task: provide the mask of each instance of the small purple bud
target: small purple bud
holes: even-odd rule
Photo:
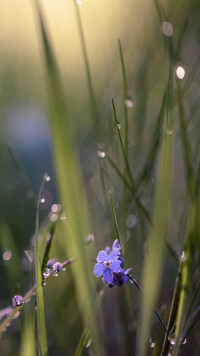
[[[23,303],[24,305],[24,298],[19,295],[15,295],[12,299],[12,301],[13,307],[17,307],[22,305]]]
[[[53,268],[54,274],[56,277],[58,274],[62,269],[62,264],[58,262],[57,262],[53,264]]]

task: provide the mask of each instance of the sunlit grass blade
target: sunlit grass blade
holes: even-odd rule
[[[135,193],[132,187],[128,181],[127,180],[127,179],[112,159],[107,153],[106,156],[106,157],[110,164],[117,174],[124,184],[129,190],[133,195]]]
[[[35,320],[34,315],[31,314],[26,312],[24,316],[23,325],[21,335],[21,351],[20,355],[23,356],[34,356],[36,355],[36,351],[35,332]]]
[[[36,8],[39,21],[39,26],[44,54],[47,78],[48,88],[49,119],[53,143],[54,159],[60,196],[62,207],[65,210],[71,235],[71,239],[64,241],[64,247],[69,254],[76,255],[76,260],[72,268],[73,272],[77,298],[86,327],[90,328],[92,336],[93,348],[96,355],[100,354],[98,335],[98,323],[96,317],[96,311],[94,303],[95,288],[92,273],[86,251],[85,238],[91,230],[91,226],[89,216],[87,204],[76,146],[76,142],[71,122],[66,109],[66,101],[63,87],[57,66],[56,60],[51,46],[43,14],[38,2],[36,2]]]
[[[125,106],[125,101],[128,95],[128,89],[126,72],[122,49],[120,40],[118,40],[118,44],[119,48],[121,65],[122,69],[123,85],[123,105],[124,109],[125,127],[125,137],[124,142],[125,152],[128,157],[128,109],[126,105]]]
[[[44,299],[42,283],[42,275],[40,259],[39,244],[39,215],[40,203],[42,195],[45,178],[43,178],[40,189],[38,197],[36,212],[36,219],[35,240],[36,238],[35,245],[35,267],[36,273],[37,295],[37,330],[38,342],[39,356],[47,356],[48,354],[47,336],[46,327],[45,310],[44,303]]]
[[[173,85],[173,72],[170,67],[169,73],[167,99],[166,133],[162,145],[157,175],[157,183],[155,191],[154,209],[153,214],[152,225],[150,229],[148,249],[143,271],[143,283],[144,293],[142,303],[141,328],[139,335],[139,355],[143,356],[146,352],[147,342],[150,332],[152,317],[152,305],[156,304],[162,268],[163,254],[166,230],[168,222],[171,197],[172,171],[172,164],[173,118],[172,108],[173,106],[172,99],[173,91],[172,93]]]

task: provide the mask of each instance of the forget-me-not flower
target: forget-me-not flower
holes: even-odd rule
[[[99,252],[99,253],[96,259],[97,264],[95,265],[94,270],[93,272],[96,277],[99,277],[103,275],[103,282],[108,283],[109,287],[113,287],[115,285],[121,286],[126,283],[130,279],[129,272],[131,269],[123,270],[124,264],[124,260],[122,256],[121,255],[120,246],[118,241],[117,239],[113,242],[112,249],[110,247],[106,247],[105,250]]]

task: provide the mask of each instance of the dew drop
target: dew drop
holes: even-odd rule
[[[50,271],[51,272],[49,268],[46,268],[46,269],[43,273],[44,278],[46,278],[50,275]]]
[[[151,337],[149,341],[150,343],[150,348],[154,348],[155,347],[155,343],[152,339]]]
[[[42,285],[45,286],[46,285],[46,281],[43,281]]]
[[[187,339],[185,338],[182,343],[184,346],[187,342]]]
[[[92,342],[92,338],[90,338],[87,342],[86,346],[85,347],[85,348],[89,348],[90,347]]]
[[[132,108],[133,106],[133,100],[132,96],[128,95],[125,97],[124,103],[127,108]]]
[[[56,213],[60,211],[61,207],[61,205],[59,204],[53,204],[51,207],[51,211],[54,213]]]
[[[170,344],[174,346],[176,343],[174,336],[169,336],[168,339],[170,343]]]
[[[89,243],[93,241],[94,239],[94,234],[88,234],[85,240],[88,244]]]
[[[45,202],[45,198],[43,197],[40,199],[40,203],[44,203]]]
[[[135,215],[132,214],[128,216],[126,222],[128,228],[131,229],[137,224],[137,219]]]
[[[173,35],[173,27],[171,23],[170,22],[164,21],[162,24],[162,30],[165,35],[165,36],[170,37]]]
[[[180,256],[179,260],[181,261],[179,262],[184,262],[186,260],[186,256],[187,256],[185,252],[186,251],[183,251]]]
[[[64,267],[63,266],[62,271],[65,271],[67,269]]]
[[[60,217],[60,220],[66,220],[66,216],[65,212],[63,212]]]
[[[120,131],[121,127],[122,127],[120,122],[117,122],[117,127]]]
[[[53,221],[53,223],[57,221],[58,217],[58,215],[54,213],[50,213],[49,217],[51,221],[52,223]]]
[[[172,135],[173,133],[173,131],[168,129],[166,129],[166,134],[168,135]]]
[[[75,0],[75,2],[77,5],[81,5],[82,3],[82,1],[80,0]]]
[[[5,261],[9,261],[12,257],[12,252],[8,250],[9,251],[5,251],[3,254],[3,260]]]
[[[133,284],[134,283],[132,279],[130,279],[130,283]]]
[[[185,76],[185,70],[182,66],[178,66],[176,70],[176,76],[180,79],[182,80]]]
[[[103,158],[107,155],[105,153],[102,149],[98,149],[97,152],[98,157]]]
[[[45,173],[44,178],[45,181],[49,182],[51,178],[50,177],[47,173]]]

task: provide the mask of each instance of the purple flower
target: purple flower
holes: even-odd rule
[[[112,245],[112,249],[108,246],[105,248],[105,250],[109,256],[112,252],[112,250],[116,249],[118,249],[119,253],[119,255],[121,254],[120,249],[121,251],[121,248],[119,244],[118,239],[114,240],[114,241]]]
[[[115,273],[119,273],[123,271],[120,265],[121,265],[121,261],[118,259],[120,252],[118,248],[116,248],[109,254],[104,250],[99,252],[99,253],[96,260],[97,264],[95,265],[93,273],[97,277],[103,276],[105,282],[111,284],[113,283],[113,274]]]
[[[113,276],[113,282],[108,286],[111,288],[115,285],[121,286],[125,284],[127,284],[127,282],[130,278],[129,273],[131,269],[132,268],[128,268],[130,269],[122,270],[122,272],[118,273],[114,273]]]
[[[111,289],[114,285],[116,285],[121,286],[127,284],[127,282],[130,278],[129,272],[131,268],[124,270],[124,259],[121,255],[121,249],[118,241],[117,239],[113,242],[112,246],[112,250],[110,247],[106,247],[105,250],[99,252],[99,253],[96,260],[97,264],[95,265],[94,270],[93,272],[96,277],[103,275],[103,281],[108,284]]]

